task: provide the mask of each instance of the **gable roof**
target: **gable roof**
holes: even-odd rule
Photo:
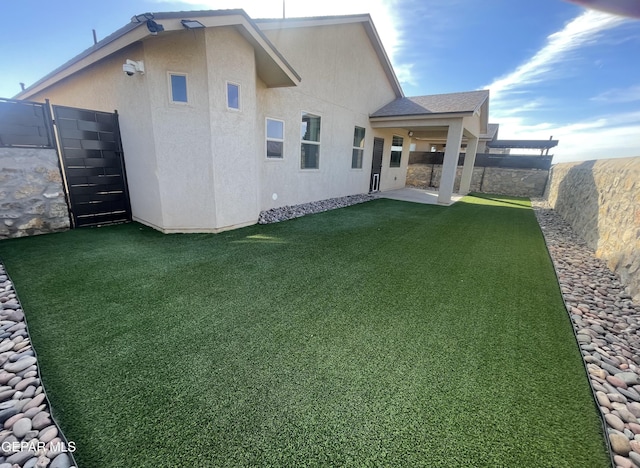
[[[257,19],[255,21],[260,28],[264,30],[276,29],[321,26],[343,24],[358,23],[362,24],[378,58],[388,80],[398,98],[404,97],[404,93],[380,38],[370,15],[368,14],[359,14],[355,15],[330,16],[314,17],[291,18],[277,19]]]
[[[152,13],[154,20],[160,21],[165,31],[159,34],[185,29],[181,22],[182,19],[199,20],[205,27],[228,26],[235,26],[242,35],[255,49],[258,75],[269,87],[296,86],[302,79],[292,67],[247,14],[241,9],[235,10],[212,10],[168,12]],[[114,53],[133,43],[149,38],[153,35],[148,29],[145,22],[136,22],[132,21],[71,59],[17,95],[17,99],[26,99],[65,78]]]
[[[476,91],[398,98],[370,115],[371,118],[382,117],[433,116],[446,114],[448,115],[453,114],[461,116],[473,115],[479,112],[480,108],[489,99],[489,90]]]
[[[496,139],[499,128],[499,124],[493,123],[489,123],[487,126],[487,132],[481,135],[480,138],[483,140],[491,140]]]

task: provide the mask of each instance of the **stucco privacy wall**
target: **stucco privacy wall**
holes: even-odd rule
[[[543,196],[547,182],[549,171],[537,169],[524,169],[489,167],[474,167],[470,188],[471,191],[526,197],[539,197]],[[438,188],[442,171],[442,165],[424,164],[411,164],[408,168],[406,182],[408,186],[423,188]],[[462,166],[458,166],[454,186],[456,192],[459,188],[462,171]]]
[[[628,286],[631,294],[636,302],[640,302],[640,157],[634,158],[614,159],[558,164],[552,167],[546,198],[550,206],[564,218],[595,252],[597,256],[605,260],[610,268],[620,275],[622,282]]]
[[[298,86],[290,88],[268,89],[258,81],[258,94],[259,110],[256,124],[258,138],[256,143],[261,164],[261,183],[260,206],[263,210],[271,208],[366,192],[369,188],[374,137],[385,137],[381,184],[381,190],[403,187],[408,159],[409,139],[405,133],[396,133],[405,137],[405,154],[400,168],[389,168],[392,131],[374,131],[369,125],[369,114],[396,98],[373,47],[362,24],[342,24],[276,29],[265,28],[264,32],[303,79]],[[319,170],[300,170],[300,124],[302,111],[322,116]],[[285,121],[285,146],[283,160],[265,158],[265,121],[267,117]],[[364,161],[361,169],[351,169],[354,128],[355,125],[365,128]]]
[[[48,233],[70,229],[70,224],[68,208],[65,199],[58,159],[55,149],[17,148],[0,148],[0,239]]]

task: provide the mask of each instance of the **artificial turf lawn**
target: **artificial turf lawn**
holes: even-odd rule
[[[79,467],[166,466],[377,466],[610,467],[597,412],[544,242],[528,201],[513,198],[467,197],[449,208],[381,200],[272,225],[255,226],[215,235],[164,235],[137,223],[1,241],[0,253],[21,297],[53,409],[68,438],[76,442]]]

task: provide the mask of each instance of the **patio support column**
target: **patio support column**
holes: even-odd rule
[[[448,129],[446,147],[444,157],[442,172],[438,194],[438,204],[450,205],[451,203],[456,173],[457,165],[463,132],[463,120],[459,119],[454,121],[450,124]]]
[[[460,195],[465,195],[469,193],[477,151],[478,143],[478,137],[473,136],[469,136],[468,139],[461,180],[459,191]]]

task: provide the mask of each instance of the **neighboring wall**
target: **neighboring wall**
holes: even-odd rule
[[[547,194],[547,199],[551,207],[562,216],[596,253],[598,257],[604,259],[612,270],[619,274],[624,284],[628,285],[631,294],[636,302],[640,302],[640,157],[635,158],[613,159],[559,164],[552,167]]]
[[[532,197],[540,197],[544,194],[549,171],[540,169],[525,169],[490,167],[474,167],[470,189],[471,191],[515,196]],[[437,164],[409,164],[405,185],[420,188],[439,188],[442,166]],[[462,166],[458,166],[454,187],[454,191],[459,190],[460,180],[462,172]]]
[[[68,209],[66,205],[56,149],[24,148],[0,148],[0,239],[48,233],[70,229],[70,223]]]

